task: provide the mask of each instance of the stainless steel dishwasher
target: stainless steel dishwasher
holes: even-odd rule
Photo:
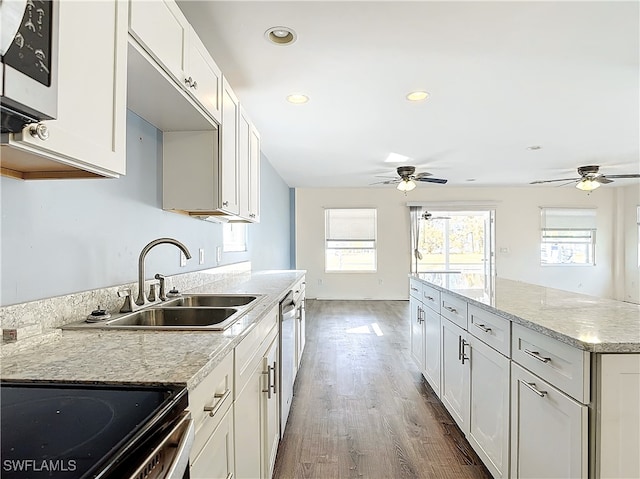
[[[280,417],[280,437],[282,437],[288,417],[293,396],[294,369],[295,367],[295,329],[296,307],[293,292],[289,291],[285,298],[280,302],[279,313],[280,330],[279,341],[279,391],[280,403],[279,407]]]

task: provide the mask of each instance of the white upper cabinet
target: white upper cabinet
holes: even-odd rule
[[[238,180],[240,208],[240,216],[251,222],[259,222],[260,216],[260,135],[244,110],[241,106],[238,133],[238,146],[239,178]]]
[[[249,169],[249,179],[248,183],[249,197],[249,219],[254,222],[260,222],[260,161],[261,163],[260,154],[261,150],[260,143],[260,135],[252,123],[250,131],[250,146]]]
[[[215,127],[211,120],[217,124],[221,122],[221,107],[222,73],[204,45],[175,2],[171,0],[148,1],[144,0],[131,0],[129,28],[132,50],[129,65],[129,108],[163,131],[183,131],[201,129],[211,129]],[[158,97],[164,100],[158,103]]]
[[[129,32],[165,70],[179,82],[183,82],[186,76],[185,72],[187,65],[187,55],[189,51],[188,41],[190,25],[175,2],[171,0],[167,1],[163,0],[148,1],[140,0],[131,0],[130,7]]]
[[[222,73],[202,42],[191,26],[189,42],[190,46],[188,57],[188,67],[186,70],[186,78],[183,80],[185,85],[193,96],[199,103],[211,116],[215,120],[220,124],[221,118]]]
[[[3,135],[2,158],[2,175],[25,179],[89,177],[116,177],[126,173],[127,2],[122,1],[105,0],[88,2],[70,1],[59,2],[58,114],[56,120],[42,122],[49,132],[47,140],[32,136],[28,127],[18,134]],[[92,41],[81,41],[88,38]]]
[[[238,153],[239,135],[240,107],[238,99],[225,78],[223,80],[222,111],[222,122],[220,138],[221,143],[220,148],[220,171],[221,183],[220,185],[222,202],[221,209],[231,214],[238,215],[240,211],[239,206],[239,157]]]

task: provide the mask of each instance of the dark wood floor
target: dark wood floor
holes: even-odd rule
[[[308,300],[307,305],[307,344],[297,382],[288,425],[277,456],[274,479],[303,478],[326,479],[351,478],[391,479],[410,478],[452,479],[478,478],[487,479],[491,477],[418,370],[409,355],[409,316],[408,301],[316,301]]]

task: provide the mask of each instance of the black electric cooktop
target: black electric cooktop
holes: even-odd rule
[[[112,469],[119,463],[130,461],[137,444],[146,441],[145,436],[153,435],[158,428],[169,422],[186,407],[186,392],[184,388],[160,387],[138,387],[73,384],[1,382],[0,386],[1,432],[1,454],[0,475],[1,479],[26,478],[75,478],[110,477],[105,471]]]

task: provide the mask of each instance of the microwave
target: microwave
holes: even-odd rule
[[[0,49],[2,77],[0,105],[1,133],[19,133],[26,125],[56,118],[57,114],[58,20],[59,6],[57,0],[0,0]]]

